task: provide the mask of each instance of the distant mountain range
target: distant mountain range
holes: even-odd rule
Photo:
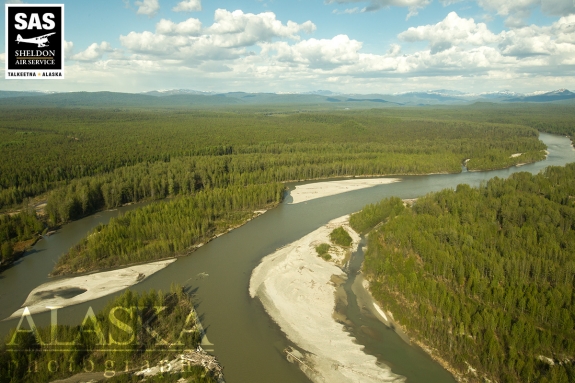
[[[531,95],[520,96],[511,98],[504,101],[511,102],[550,102],[555,101],[566,100],[575,98],[575,93],[572,92],[566,89],[561,89],[555,91],[537,94]]]
[[[345,94],[322,90],[299,93],[256,93],[236,92],[220,93],[181,89],[159,90],[140,93],[94,92],[76,92],[54,93],[27,91],[22,92],[12,91],[0,91],[0,106],[89,106],[112,107],[170,107],[238,105],[272,105],[285,104],[300,105],[304,108],[318,107],[328,104],[340,108],[395,106],[458,105],[466,105],[478,102],[505,103],[566,103],[575,103],[575,93],[565,89],[548,92],[537,92],[526,94],[509,91],[488,92],[476,94],[444,89],[426,91],[389,94]]]
[[[153,96],[157,96],[162,97],[162,96],[181,95],[213,95],[217,93],[213,92],[207,92],[185,89],[172,89],[168,90],[157,90],[146,92],[139,93],[141,94]]]

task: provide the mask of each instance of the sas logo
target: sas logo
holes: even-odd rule
[[[5,79],[64,79],[64,5],[14,4],[6,4],[5,41],[6,52],[5,57]]]

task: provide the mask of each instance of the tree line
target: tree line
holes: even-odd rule
[[[53,271],[53,275],[91,271],[139,262],[146,262],[186,254],[220,234],[224,233],[234,226],[241,225],[254,216],[254,211],[272,207],[282,201],[284,185],[273,183],[269,184],[216,188],[199,192],[190,196],[183,196],[167,201],[148,205],[112,219],[105,225],[99,225],[85,238],[59,259]]]
[[[18,243],[30,240],[36,237],[45,230],[45,224],[38,219],[34,210],[23,210],[16,214],[9,215],[9,214],[0,215],[0,265],[8,262],[14,257],[14,251],[23,251],[17,245]]]
[[[572,105],[556,103],[518,103],[510,104],[482,102],[478,102],[472,105],[464,106],[446,106],[429,108],[410,108],[410,117],[415,118],[431,118],[445,120],[452,120],[482,122],[528,126],[542,132],[569,136],[573,142],[575,138],[575,111]],[[388,108],[379,110],[380,115],[390,118],[405,116],[405,111],[398,108]]]
[[[362,212],[352,216],[350,222],[355,229],[364,232],[377,225],[369,234],[363,269],[371,283],[371,292],[413,336],[434,348],[471,382],[480,382],[484,379],[502,382],[571,382],[575,380],[575,312],[573,291],[575,280],[575,163],[563,167],[550,167],[540,174],[516,173],[506,180],[495,178],[478,188],[460,185],[454,190],[448,189],[419,198],[411,207],[404,208],[399,199],[389,199],[367,207]],[[471,372],[469,365],[477,371]]]
[[[269,115],[261,113],[238,113],[227,110],[217,111],[159,110],[66,109],[56,108],[28,109],[3,109],[0,127],[0,210],[18,205],[26,198],[36,196],[69,184],[72,180],[107,175],[114,171],[139,166],[170,165],[176,158],[185,161],[216,161],[216,157],[226,157],[242,165],[236,171],[243,171],[251,163],[253,172],[258,169],[266,171],[265,178],[278,182],[329,176],[383,174],[419,174],[427,172],[458,172],[462,161],[469,158],[478,160],[476,170],[510,166],[521,161],[509,158],[510,154],[533,152],[527,161],[538,160],[537,152],[544,148],[534,129],[517,125],[486,122],[438,120],[433,118],[410,118],[412,110],[402,112],[401,118],[387,116],[378,111],[365,111],[361,113],[322,112]]]

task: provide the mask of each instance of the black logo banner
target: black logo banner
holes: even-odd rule
[[[14,4],[6,4],[5,43],[6,48],[5,61],[5,79],[64,79],[64,5]]]

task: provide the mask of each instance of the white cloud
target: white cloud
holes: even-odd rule
[[[553,48],[551,37],[543,32],[539,27],[532,26],[530,27],[518,28],[511,31],[502,32],[504,38],[500,45],[500,49],[504,55],[521,57],[543,55],[550,55]]]
[[[156,33],[164,35],[183,35],[196,36],[200,34],[202,27],[202,23],[197,19],[191,18],[179,23],[175,23],[170,20],[162,19],[157,23],[156,28]]]
[[[238,11],[231,12],[221,9],[217,9],[214,16],[214,24],[204,29],[199,20],[192,18],[180,23],[175,23],[169,20],[163,19],[156,24],[156,34],[148,31],[140,32],[131,32],[125,36],[120,36],[121,44],[133,52],[139,54],[164,56],[168,54],[175,58],[195,63],[199,59],[233,59],[249,53],[245,48],[259,43],[270,42],[275,38],[287,38],[299,40],[299,32],[312,32],[316,27],[310,20],[300,24],[290,21],[284,24],[271,12],[257,14],[245,13]]]
[[[5,61],[5,53],[0,53],[0,62],[4,63]]]
[[[97,61],[101,59],[105,53],[113,52],[114,51],[109,43],[104,41],[99,44],[95,43],[91,44],[87,49],[79,53],[72,56],[71,57],[72,60],[83,61],[88,61],[92,62]]]
[[[551,68],[557,73],[568,74],[575,63],[574,16],[565,17],[547,28],[532,27],[493,34],[485,24],[451,13],[438,23],[408,29],[398,36],[404,43],[429,41],[429,48],[407,54],[400,44],[391,44],[386,54],[362,53],[363,42],[341,35],[326,39],[300,39],[300,33],[316,29],[311,22],[299,24],[279,21],[273,13],[247,14],[240,11],[230,12],[218,9],[211,26],[202,29],[199,21],[176,23],[163,19],[156,25],[156,32],[131,33],[121,37],[122,44],[132,53],[130,60],[110,61],[107,65],[125,68],[128,64],[140,70],[164,72],[168,69],[181,72],[185,68],[196,73],[195,78],[211,79],[227,84],[227,89],[242,89],[253,90],[259,86],[284,88],[297,84],[349,87],[357,92],[365,93],[377,84],[386,84],[401,80],[395,85],[401,89],[403,83],[411,83],[414,88],[435,82],[461,84],[462,79],[473,79],[482,82],[482,87],[492,79],[508,87],[513,80],[523,84],[527,79],[536,78]],[[180,29],[189,22],[191,35]],[[252,51],[253,44],[262,49]]]
[[[552,25],[551,30],[554,36],[556,36],[556,43],[568,43],[575,44],[575,15],[571,15],[569,16],[560,18],[559,20]]]
[[[23,1],[21,0],[5,0],[5,4],[23,4]]]
[[[494,11],[501,16],[507,16],[506,25],[514,28],[523,26],[525,21],[529,16],[534,8],[540,7],[543,12],[550,15],[559,16],[564,16],[575,13],[575,2],[572,0],[509,0],[505,1],[495,0],[477,0],[478,4],[485,9],[490,11]]]
[[[499,47],[504,55],[520,57],[537,56],[553,56],[550,58],[554,63],[571,61],[575,50],[575,15],[566,16],[561,18],[550,26],[541,27],[533,25],[502,32],[502,40],[499,45]]]
[[[137,12],[135,13],[139,14],[148,15],[146,16],[153,17],[158,12],[160,8],[158,0],[142,0],[140,1],[135,1],[135,5],[138,6]]]
[[[553,15],[557,15],[564,16],[575,13],[575,2],[571,0],[541,0],[541,7],[542,11],[548,14]]]
[[[466,44],[477,46],[493,43],[497,41],[499,37],[489,31],[485,23],[477,23],[472,19],[467,19],[459,17],[456,12],[452,12],[447,15],[445,19],[436,24],[415,27],[411,27],[397,36],[402,40],[407,42],[424,41],[429,41],[432,54],[448,49],[455,45]]]
[[[445,7],[456,3],[462,2],[464,0],[440,0],[441,4]]]
[[[503,57],[495,48],[487,47],[480,47],[467,50],[454,47],[432,55],[429,51],[421,51],[410,54],[398,54],[397,48],[392,47],[387,55],[360,54],[357,62],[352,65],[339,67],[332,72],[342,76],[371,79],[376,82],[378,78],[401,78],[405,80],[416,77],[461,76],[475,76],[516,63],[516,59]]]
[[[498,15],[506,17],[506,25],[510,27],[522,27],[533,9],[538,7],[546,14],[554,16],[565,16],[575,13],[575,2],[571,0],[475,0],[481,7],[489,11],[496,12]],[[333,12],[339,14],[343,13],[368,12],[375,11],[392,6],[408,8],[409,12],[407,18],[417,15],[418,11],[430,4],[432,0],[325,0],[324,4],[343,4],[362,3],[367,5],[360,10],[357,8],[346,9],[345,11],[334,10]],[[447,6],[464,1],[462,0],[440,0],[443,6]]]
[[[423,8],[432,2],[430,0],[325,0],[325,4],[333,4],[362,3],[369,3],[360,11],[365,12],[369,12],[376,11],[380,9],[392,6],[399,7],[405,7],[409,9],[408,18],[412,16],[417,15],[419,9]]]
[[[353,14],[360,13],[361,11],[359,7],[355,7],[353,8],[349,8],[342,11],[335,9],[332,12],[332,13],[337,14]]]
[[[532,8],[539,4],[540,4],[540,0],[509,0],[505,1],[497,0],[477,0],[478,4],[485,9],[495,11],[500,15],[505,16],[520,11]]]
[[[200,11],[202,10],[201,1],[202,0],[186,0],[180,2],[173,8],[171,9],[175,12],[189,12]]]
[[[387,51],[387,55],[392,56],[398,56],[401,52],[401,46],[397,44],[391,44],[390,49]]]
[[[382,55],[365,53],[361,53],[361,43],[342,34],[332,39],[311,39],[290,45],[285,42],[262,44],[262,51],[260,55],[239,58],[231,65],[235,78],[251,76],[270,86],[277,83],[286,86],[293,84],[305,84],[313,88],[315,83],[346,92],[368,93],[371,91],[381,93],[385,87],[396,79],[401,82],[394,85],[402,89],[402,84],[411,82],[414,88],[426,83],[453,81],[457,78],[486,78],[495,73],[507,72],[511,68],[519,68],[518,59],[514,57],[505,57],[494,47],[476,47],[468,50],[456,47],[432,55],[429,50],[416,52],[411,54],[402,54],[399,45],[392,45],[387,54]],[[461,87],[463,82],[459,81],[457,86]]]
[[[255,58],[240,58],[234,68],[235,72],[250,70],[257,78],[266,79],[290,78],[307,82],[308,78],[327,82],[335,81],[342,86],[347,83],[357,88],[361,83],[366,86],[391,79],[437,81],[428,79],[471,79],[516,81],[521,84],[530,78],[538,78],[553,73],[560,76],[568,76],[575,61],[575,16],[564,17],[549,27],[531,27],[494,34],[482,23],[477,23],[472,19],[464,19],[453,13],[437,24],[411,28],[399,35],[404,42],[429,41],[430,45],[427,49],[409,54],[402,53],[402,46],[393,43],[385,55],[362,53],[362,43],[342,34],[331,39],[310,39],[291,44],[285,41],[263,44],[259,63],[255,63]],[[361,88],[361,92],[365,93],[367,88]]]
[[[356,40],[352,40],[346,35],[338,35],[331,39],[311,39],[302,41],[292,45],[285,42],[280,42],[263,46],[264,52],[276,51],[277,53],[274,58],[282,62],[290,62],[304,64],[312,68],[331,68],[343,65],[353,64],[359,60],[359,55],[358,51],[362,48],[362,43]]]
[[[161,34],[157,34],[147,31],[140,33],[131,31],[127,36],[120,36],[120,41],[123,46],[136,53],[157,54],[162,55],[171,53],[176,51],[178,47],[184,46],[188,44],[188,39],[184,37],[178,36],[171,37]]]
[[[517,27],[495,34],[483,23],[451,13],[438,23],[410,28],[398,35],[398,43],[390,44],[385,54],[375,54],[363,51],[369,45],[343,34],[328,38],[311,38],[304,35],[317,29],[313,22],[298,23],[280,20],[271,12],[256,14],[219,9],[214,14],[214,22],[204,26],[196,17],[177,22],[163,18],[156,23],[155,30],[130,32],[119,37],[123,50],[114,49],[106,42],[95,43],[75,55],[73,42],[65,42],[66,58],[71,61],[67,66],[67,86],[87,90],[137,90],[170,87],[183,87],[202,90],[293,91],[326,88],[345,92],[376,93],[439,87],[472,89],[474,83],[483,91],[488,87],[511,88],[518,91],[542,85],[546,88],[575,87],[575,77],[572,69],[575,65],[575,15],[567,15],[548,26],[520,26],[523,16],[519,14]],[[347,9],[348,13],[367,11],[364,4],[414,6],[428,1],[369,1],[331,0],[332,3],[355,3],[358,7]],[[528,6],[522,8],[512,1],[500,16],[509,18]],[[543,5],[541,0],[524,0],[528,4]],[[417,51],[420,44],[411,44],[424,41],[428,46]]]
[[[451,12],[445,19],[434,25],[428,25],[411,28],[397,36],[405,42],[429,41],[429,50],[414,53],[406,57],[410,74],[423,73],[430,76],[445,73],[455,74],[460,71],[468,76],[475,73],[501,71],[529,76],[540,72],[569,74],[571,64],[575,64],[575,15],[564,17],[547,27],[532,26],[511,29],[497,34],[492,33],[484,23],[475,23],[473,19],[462,18]]]
[[[285,25],[279,20],[277,20],[274,12],[266,12],[258,14],[244,13],[240,10],[232,12],[222,9],[215,10],[214,24],[206,30],[207,34],[212,36],[215,44],[219,46],[232,47],[247,46],[252,45],[258,42],[270,41],[273,37],[285,37],[295,39],[299,39],[298,33],[303,31],[309,33],[314,31],[317,27],[310,21],[299,24],[289,20]]]
[[[217,61],[206,61],[198,67],[201,70],[205,72],[214,72],[218,73],[225,72],[229,72],[233,70],[232,68],[228,66]]]
[[[73,42],[65,41],[64,42],[64,56],[66,59],[70,58],[73,54],[74,46]]]
[[[352,14],[359,13],[359,11],[360,11],[358,7],[353,7],[355,8],[345,9],[343,12],[343,13],[348,14]]]

